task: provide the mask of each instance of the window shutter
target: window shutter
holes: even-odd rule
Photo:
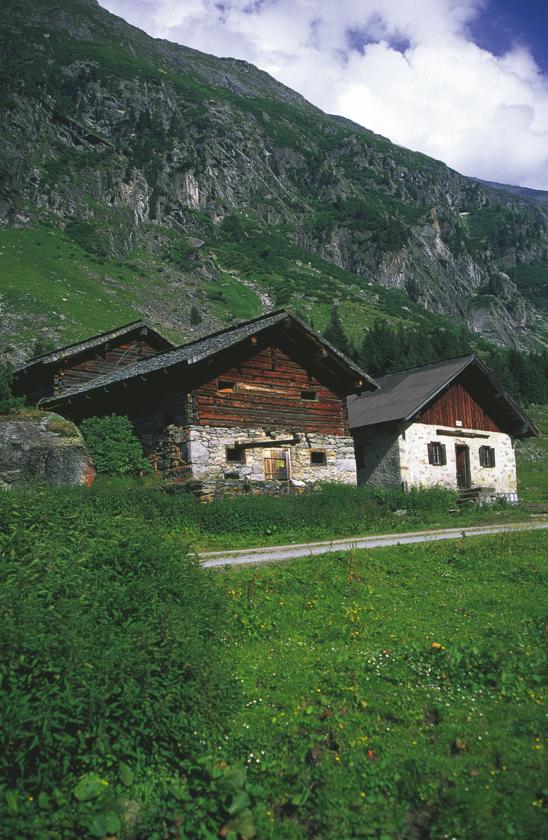
[[[495,449],[493,448],[491,448],[490,453],[490,465],[491,467],[495,467],[496,466],[495,459]]]
[[[484,467],[486,465],[485,460],[486,462],[485,453],[486,447],[484,446],[480,446],[479,451],[479,456],[480,466]]]
[[[440,463],[441,465],[445,465],[447,464],[446,455],[446,445],[441,443],[440,448]]]
[[[428,460],[429,464],[433,464],[434,463],[433,452],[433,445],[432,443],[428,443]]]

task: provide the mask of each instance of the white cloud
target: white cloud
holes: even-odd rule
[[[246,59],[297,91],[323,110],[343,115],[403,145],[443,160],[463,173],[492,180],[548,189],[548,83],[524,45],[498,57],[474,44],[467,28],[489,0],[101,0],[101,5],[155,36],[166,38],[209,53]]]

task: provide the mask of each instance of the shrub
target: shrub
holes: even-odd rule
[[[84,836],[101,836],[112,833],[122,802],[109,788],[130,786],[133,777],[163,779],[198,761],[223,730],[225,717],[234,709],[237,696],[223,650],[222,634],[225,630],[225,607],[214,579],[189,557],[180,541],[163,532],[161,519],[150,521],[129,509],[114,516],[108,511],[98,511],[91,495],[83,490],[26,489],[0,495],[0,680],[3,696],[0,713],[0,805],[10,813],[6,836],[38,837],[37,824],[49,830],[43,836],[69,837]],[[101,494],[100,487],[94,489],[95,501]]]
[[[18,409],[23,403],[22,399],[14,396],[12,392],[13,374],[10,364],[0,364],[0,414],[8,414]]]
[[[117,476],[133,475],[150,471],[150,465],[143,452],[141,444],[135,433],[132,425],[127,417],[114,414],[110,416],[89,418],[83,421],[80,427],[88,450],[95,464],[98,475]]]

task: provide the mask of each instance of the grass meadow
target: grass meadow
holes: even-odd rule
[[[206,572],[189,554],[181,525],[181,498],[107,482],[86,491],[31,488],[0,494],[0,827],[0,837],[36,840],[103,837],[112,840],[197,840],[261,838],[287,840],[373,837],[380,840],[537,838],[543,834],[544,782],[543,697],[545,667],[546,535],[542,532],[328,555],[272,566]],[[210,526],[220,514],[210,504]]]

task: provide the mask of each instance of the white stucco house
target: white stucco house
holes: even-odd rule
[[[402,488],[441,486],[460,491],[461,497],[504,498],[512,502],[518,501],[514,445],[516,439],[540,434],[535,425],[503,390],[483,363],[474,354],[465,356],[376,378],[381,388],[376,392],[350,396],[348,400],[349,424],[354,439],[359,483]]]

